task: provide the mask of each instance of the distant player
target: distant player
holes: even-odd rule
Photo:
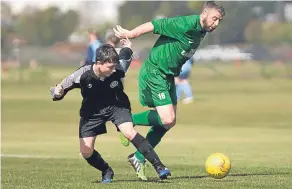
[[[193,56],[196,50],[205,36],[207,32],[212,32],[219,24],[225,14],[224,9],[213,1],[205,2],[201,15],[182,16],[171,18],[164,18],[145,23],[131,30],[127,30],[119,26],[114,29],[116,36],[120,38],[135,38],[147,33],[152,32],[160,35],[150,53],[149,57],[141,67],[139,75],[139,93],[140,103],[144,106],[152,107],[155,110],[150,110],[133,115],[133,123],[136,125],[152,126],[146,137],[151,145],[154,147],[160,142],[165,133],[175,125],[176,121],[176,112],[177,98],[174,77],[178,76],[183,65],[187,60]],[[145,160],[143,155],[137,151],[136,153],[129,155],[128,159],[134,168],[139,178],[143,180],[147,179],[145,175]],[[122,138],[122,143],[127,145],[125,138]]]
[[[105,39],[105,43],[108,44],[112,45],[113,47],[117,48],[117,46],[118,46],[120,42],[120,38],[116,37],[114,32],[112,31],[114,30],[109,30],[106,32]]]
[[[95,53],[97,48],[101,46],[101,44],[102,44],[100,40],[98,40],[96,31],[91,29],[91,30],[88,31],[89,44],[87,50],[85,63],[86,65],[90,65],[94,63],[95,61]]]
[[[54,101],[63,99],[67,92],[74,88],[81,88],[81,94],[83,99],[80,111],[79,137],[80,143],[80,152],[89,165],[90,165],[102,172],[102,183],[106,183],[111,182],[115,174],[109,165],[94,148],[96,136],[106,133],[106,122],[111,121],[124,135],[149,162],[151,163],[158,174],[160,179],[165,179],[170,175],[170,171],[164,166],[148,141],[136,131],[133,127],[130,103],[127,95],[125,94],[122,81],[129,66],[130,62],[125,60],[130,60],[133,52],[129,47],[122,48],[119,55],[111,45],[105,44],[96,50],[96,59],[94,64],[83,66],[67,77],[59,84],[55,87],[51,89],[51,94]],[[127,44],[131,43],[126,39],[121,39],[122,43]]]
[[[191,84],[190,86],[189,79],[193,63],[193,61],[191,57],[190,59],[186,61],[186,62],[182,67],[179,76],[175,77],[175,81],[176,89],[177,100],[179,101],[181,100],[183,104],[187,104],[192,103],[194,99]],[[183,94],[185,98],[183,100],[182,98],[182,94]]]

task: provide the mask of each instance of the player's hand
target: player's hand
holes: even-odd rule
[[[59,83],[54,89],[54,97],[58,98],[62,97],[62,96],[64,93],[64,89]]]
[[[127,47],[131,49],[132,49],[132,44],[130,40],[126,37],[126,38],[121,39],[120,41],[122,45],[122,47]]]
[[[122,38],[134,38],[133,32],[123,28],[119,25],[117,25],[116,28],[113,28],[116,38],[117,37],[121,39]]]

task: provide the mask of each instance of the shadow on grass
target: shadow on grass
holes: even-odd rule
[[[158,183],[165,184],[172,183],[171,180],[190,179],[200,179],[207,178],[210,176],[204,175],[205,176],[199,175],[197,176],[184,176],[170,177],[166,180],[159,180],[158,178],[154,177],[147,178],[150,179],[146,181],[142,181],[137,179],[131,179],[117,180],[113,180],[113,183],[130,182],[137,182],[154,183]],[[277,175],[281,175],[292,174],[290,173],[244,173],[240,174],[231,174],[226,177],[238,177],[255,176],[268,176]],[[214,180],[214,181],[227,182],[234,182],[234,180],[215,179]],[[100,181],[94,181],[91,183],[100,183]]]
[[[281,175],[292,174],[290,173],[244,173],[240,174],[230,174],[226,177],[238,177],[255,176],[268,176],[277,175]],[[202,176],[182,176],[174,177],[170,177],[169,180],[184,179],[200,179],[210,177],[206,175]],[[220,180],[222,179],[217,179]]]
[[[161,180],[157,178],[153,177],[149,177],[147,181],[142,181],[138,179],[128,179],[118,180],[114,179],[113,182],[114,183],[129,182],[137,182],[152,183],[158,183],[165,184],[170,183],[172,182],[168,179],[169,180]],[[101,181],[96,180],[96,181],[91,182],[93,183],[102,184],[99,182]]]

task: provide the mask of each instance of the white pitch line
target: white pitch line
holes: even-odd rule
[[[62,156],[64,157],[60,156],[41,156],[33,155],[17,154],[1,154],[1,158],[28,158],[43,159],[78,159],[78,157],[68,157]]]

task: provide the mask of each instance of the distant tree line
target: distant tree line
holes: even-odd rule
[[[282,13],[284,12],[278,4],[284,2],[270,1],[222,1],[218,3],[225,7],[226,15],[224,19],[217,30],[208,36],[206,43],[211,44],[238,43],[256,43],[258,42],[266,44],[272,44],[284,42],[292,43],[291,35],[292,31],[291,24],[285,23]],[[181,15],[200,14],[205,1],[132,1],[128,1],[119,7],[119,24],[128,29],[131,29],[145,22],[150,21],[155,18],[163,16],[170,17]],[[264,16],[270,13],[278,13],[281,22],[272,23],[268,23],[264,20]]]
[[[203,43],[210,44],[243,43],[247,42],[252,43],[275,44],[284,42],[292,44],[292,29],[291,23],[286,23],[281,14],[284,12],[278,4],[284,2],[274,1],[222,1],[218,3],[225,7],[226,15],[219,27],[216,31],[208,35],[207,40]],[[16,15],[12,15],[11,10],[8,3],[1,1],[1,18],[2,22],[1,27],[2,32],[1,39],[1,44],[3,48],[7,42],[7,35],[12,32],[26,40],[29,44],[45,46],[51,45],[58,41],[62,41],[67,40],[70,35],[80,29],[80,13],[73,10],[62,12],[58,7],[52,6],[42,10],[27,6],[23,11]],[[143,23],[159,17],[171,17],[181,15],[200,14],[204,1],[127,1],[118,8],[119,15],[117,23],[128,29],[131,29]],[[265,15],[275,12],[279,14],[280,22],[266,22],[264,19]],[[107,22],[100,25],[95,25],[91,26],[100,30],[101,36],[107,29],[111,29],[115,24]]]
[[[9,4],[1,1],[1,7],[5,6],[5,10],[9,10],[10,11],[5,11],[5,15],[2,15],[2,21],[10,20],[6,25],[1,24],[1,30],[4,31],[3,36],[1,36],[1,41],[8,38],[8,34],[12,33],[17,36],[22,38],[27,41],[27,43],[34,45],[39,45],[44,46],[51,45],[58,41],[62,41],[67,40],[69,35],[75,31],[79,24],[79,14],[73,10],[69,10],[63,13],[58,7],[52,6],[42,10],[33,8],[28,6],[23,9],[23,11],[16,15],[12,15],[11,10]],[[2,9],[0,13],[2,14]]]

